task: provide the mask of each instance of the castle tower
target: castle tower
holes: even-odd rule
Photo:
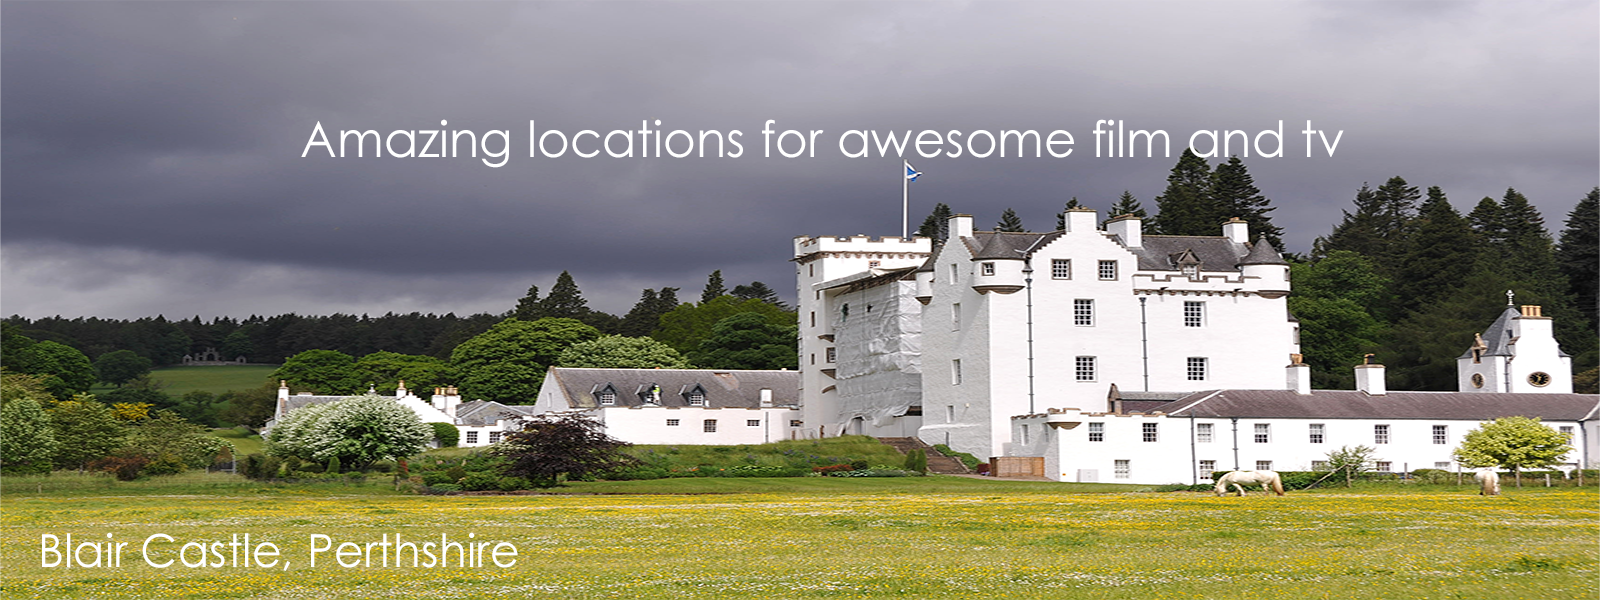
[[[1477,335],[1472,346],[1458,359],[1458,390],[1464,392],[1532,393],[1572,393],[1571,357],[1560,349],[1554,337],[1552,318],[1542,316],[1542,307],[1534,305],[1524,305],[1519,308],[1510,303],[1511,295],[1508,291],[1508,305],[1487,330]]]

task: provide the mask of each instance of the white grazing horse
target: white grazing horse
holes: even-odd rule
[[[1271,491],[1280,496],[1284,496],[1284,488],[1280,477],[1275,471],[1262,470],[1258,471],[1236,471],[1228,472],[1216,480],[1215,493],[1218,497],[1226,494],[1228,486],[1232,485],[1237,491],[1239,496],[1245,496],[1244,485],[1261,485],[1264,492]]]
[[[1480,495],[1500,495],[1500,488],[1498,474],[1493,468],[1480,469],[1475,475],[1475,480],[1480,484]]]

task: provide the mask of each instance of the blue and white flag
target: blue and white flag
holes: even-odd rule
[[[903,161],[905,170],[905,178],[909,181],[915,182],[921,173],[917,171],[910,165],[908,161]]]

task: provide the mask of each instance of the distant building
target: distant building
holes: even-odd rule
[[[448,423],[456,426],[460,433],[458,447],[482,447],[498,442],[504,434],[519,430],[521,419],[533,415],[531,406],[504,405],[498,402],[478,400],[464,403],[455,387],[436,388],[430,401],[423,400],[405,387],[404,381],[399,381],[394,400],[416,412],[421,421],[428,423]],[[291,412],[309,405],[330,403],[353,397],[338,395],[315,395],[308,392],[291,395],[286,382],[281,381],[274,416],[261,431],[265,437],[272,427]]]
[[[618,440],[638,444],[757,444],[800,438],[802,428],[797,395],[799,372],[782,370],[619,369],[563,368],[550,367],[531,412],[538,415],[579,413],[600,421],[606,434]]]

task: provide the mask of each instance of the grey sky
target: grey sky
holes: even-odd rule
[[[1077,141],[1070,158],[910,158],[925,177],[912,185],[912,227],[939,201],[990,226],[1011,206],[1032,230],[1047,229],[1070,196],[1104,211],[1125,188],[1151,208],[1190,132],[1199,129],[1265,129],[1284,121],[1285,157],[1245,159],[1296,252],[1329,231],[1359,185],[1400,175],[1416,186],[1440,185],[1461,210],[1515,186],[1540,208],[1553,231],[1600,175],[1600,14],[1591,3],[705,3],[172,3],[5,3],[0,9],[0,197],[0,313],[116,317],[413,311],[470,313],[506,311],[531,283],[547,290],[558,271],[571,270],[594,308],[624,313],[643,287],[677,286],[696,297],[707,272],[721,268],[731,284],[759,280],[792,295],[791,239],[796,235],[899,234],[899,158],[840,158],[835,142],[843,130],[1067,129]],[[436,129],[443,118],[451,129],[510,129],[514,152],[503,169],[469,159],[299,158],[315,122],[328,129]],[[662,120],[665,129],[744,131],[741,158],[527,158],[527,123],[565,131],[638,129],[641,120]],[[1164,129],[1174,136],[1173,158],[1094,158],[1092,130],[1097,119],[1123,119],[1130,128]],[[768,118],[780,129],[824,129],[817,158],[762,158],[760,128]],[[1305,122],[1344,133],[1335,156],[1306,159],[1300,130]]]

